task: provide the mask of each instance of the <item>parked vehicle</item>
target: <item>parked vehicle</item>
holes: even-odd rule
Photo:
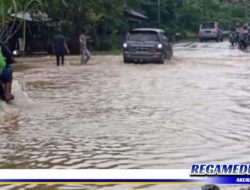
[[[198,33],[201,42],[209,40],[216,40],[217,42],[222,41],[223,41],[223,32],[219,24],[217,23],[219,22],[205,22],[201,24],[199,30],[199,35]]]
[[[134,29],[129,32],[128,33],[125,40],[123,44],[123,53],[124,63],[139,62],[155,62],[164,63],[165,59],[171,59],[173,55],[172,44],[170,43],[163,30],[159,29],[151,28],[137,28],[139,29]]]

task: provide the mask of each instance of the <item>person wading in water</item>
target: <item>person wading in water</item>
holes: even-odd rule
[[[65,49],[67,53],[70,54],[70,52],[67,45],[65,41],[65,37],[62,35],[60,31],[57,31],[57,33],[54,37],[53,40],[54,48],[54,52],[56,56],[57,66],[64,65],[64,61]]]
[[[87,47],[87,37],[85,33],[85,29],[83,29],[81,34],[79,38],[80,48],[81,60],[81,64],[87,64],[87,63],[89,60],[91,56],[89,51]]]
[[[10,65],[11,64],[13,63],[13,59],[11,51],[7,48],[3,42],[0,42],[0,91],[1,99],[2,99],[8,102],[9,101],[14,99],[14,97],[12,94],[12,85],[13,73],[12,69]]]

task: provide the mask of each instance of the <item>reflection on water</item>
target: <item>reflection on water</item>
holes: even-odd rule
[[[249,141],[250,111],[250,93],[249,82],[250,74],[249,55],[236,49],[230,49],[227,43],[180,44],[175,47],[175,59],[163,65],[155,64],[123,64],[120,56],[94,56],[89,65],[80,66],[76,64],[79,58],[72,58],[68,66],[57,68],[53,59],[47,58],[44,61],[33,59],[23,63],[28,70],[19,69],[15,76],[21,89],[26,93],[16,103],[21,110],[13,123],[6,122],[0,126],[0,168],[52,169],[63,169],[67,168],[76,169],[178,169],[189,168],[194,163],[250,163]],[[161,186],[114,186],[110,187],[82,186],[5,186],[0,188],[13,190],[20,189],[101,189],[144,189],[155,190],[168,188]],[[189,186],[184,189],[200,189],[195,186]],[[183,189],[174,185],[171,189]],[[191,54],[188,48],[192,48]]]

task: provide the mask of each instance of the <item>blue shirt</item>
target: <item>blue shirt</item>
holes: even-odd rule
[[[58,34],[54,36],[53,40],[55,53],[57,54],[62,53],[64,54],[65,52],[65,39],[63,35],[59,34]]]

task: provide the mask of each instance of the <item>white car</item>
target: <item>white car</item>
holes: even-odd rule
[[[217,42],[222,41],[223,41],[223,32],[220,27],[220,25],[216,22],[205,22],[201,24],[199,29],[199,33],[198,35],[201,42],[209,40],[216,40]]]

